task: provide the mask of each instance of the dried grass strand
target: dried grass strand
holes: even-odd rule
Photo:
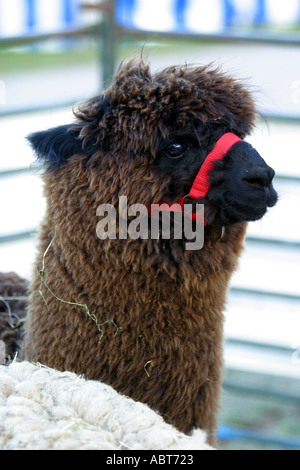
[[[50,243],[45,251],[43,255],[42,264],[42,269],[38,270],[38,274],[41,280],[39,291],[39,293],[43,299],[48,309],[49,309],[46,300],[42,291],[42,287],[44,286],[56,300],[65,304],[70,305],[81,307],[85,310],[86,314],[95,324],[100,334],[99,341],[103,340],[104,332],[101,327],[111,322],[116,329],[115,336],[122,330],[122,327],[117,326],[113,320],[107,320],[104,322],[99,324],[98,320],[95,314],[90,313],[88,306],[85,304],[65,300],[58,297],[50,288],[46,282],[44,277],[45,273],[45,259],[50,249],[54,242],[56,235],[56,231]]]
[[[3,316],[8,316],[9,320],[9,325],[12,330],[19,328],[24,322],[25,321],[24,319],[20,319],[18,315],[12,311],[10,306],[8,302],[6,301],[11,298],[8,298],[0,296],[0,301],[3,302],[7,309],[7,313],[1,313],[0,315]],[[11,300],[16,300],[16,298],[12,297]]]

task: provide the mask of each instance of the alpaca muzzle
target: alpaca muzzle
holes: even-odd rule
[[[190,191],[187,195],[172,203],[162,201],[155,204],[155,209],[154,211],[152,205],[149,206],[149,213],[152,214],[156,211],[179,212],[184,212],[184,205],[187,197],[197,200],[206,196],[210,187],[210,180],[209,182],[210,173],[216,161],[223,159],[230,149],[238,142],[243,140],[233,133],[225,133],[216,143],[212,151],[208,154],[200,168],[198,173],[193,183]],[[202,219],[201,212],[196,212],[188,215],[193,221],[206,223]]]

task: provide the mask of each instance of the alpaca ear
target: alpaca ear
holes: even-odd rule
[[[36,154],[38,161],[42,162],[47,172],[55,170],[68,161],[73,155],[81,153],[88,153],[93,149],[89,148],[83,147],[83,142],[79,137],[81,126],[76,127],[76,126],[69,124],[31,134],[27,138]],[[91,143],[88,147],[92,147]]]

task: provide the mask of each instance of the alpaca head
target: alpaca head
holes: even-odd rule
[[[170,67],[152,75],[149,66],[143,62],[134,60],[121,65],[110,87],[102,94],[81,105],[76,113],[77,123],[34,134],[29,138],[39,157],[43,160],[48,171],[59,171],[63,165],[68,165],[73,155],[80,154],[88,167],[94,170],[100,167],[103,154],[109,155],[112,160],[118,159],[121,179],[127,178],[129,182],[126,186],[127,196],[134,202],[148,205],[160,201],[176,201],[189,193],[193,181],[206,157],[222,134],[230,132],[243,139],[252,131],[256,116],[255,106],[249,91],[239,82],[219,70],[208,67]],[[259,220],[277,201],[277,195],[272,185],[274,172],[251,145],[243,140],[234,145],[223,158],[214,164],[209,176],[210,188],[205,198],[191,201],[187,197],[187,202],[204,204],[206,224],[223,226],[243,221]]]

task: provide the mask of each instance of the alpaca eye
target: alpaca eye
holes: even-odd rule
[[[187,146],[183,144],[175,143],[171,143],[173,144],[168,145],[164,151],[165,155],[170,158],[174,159],[175,158],[181,158],[184,154],[187,149]]]

